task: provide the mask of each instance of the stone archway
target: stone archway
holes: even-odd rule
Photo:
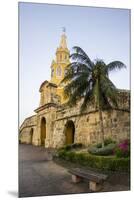
[[[70,120],[66,123],[65,127],[66,125],[65,132],[65,138],[66,136],[65,142],[66,146],[67,144],[71,144],[74,143],[75,127],[74,122],[71,120]]]
[[[41,120],[41,136],[40,134],[41,141],[41,145],[45,146],[43,145],[45,145],[46,133],[46,119],[43,117]]]
[[[33,132],[34,132],[33,128],[31,128],[30,133],[30,144],[32,144],[33,140]]]

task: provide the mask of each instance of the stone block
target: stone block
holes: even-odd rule
[[[100,191],[102,187],[102,185],[98,183],[91,181],[89,183],[89,188],[90,190],[95,192],[96,191]]]
[[[82,179],[82,178],[76,175],[72,175],[72,181],[73,183],[77,183],[81,181]]]

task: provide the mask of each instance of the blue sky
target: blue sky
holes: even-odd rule
[[[110,74],[110,78],[118,88],[125,89],[130,89],[130,15],[130,11],[126,9],[95,8],[93,7],[67,6],[43,4],[29,3],[19,3],[19,77],[19,81],[20,117],[20,123],[22,123],[25,118],[33,114],[33,110],[39,106],[39,88],[41,83],[45,80],[50,80],[50,67],[52,60],[55,56],[56,48],[58,47],[63,26],[66,27],[67,43],[70,50],[74,46],[79,46],[84,49],[91,59],[101,58],[107,63],[116,60],[120,60],[126,64],[127,68]]]

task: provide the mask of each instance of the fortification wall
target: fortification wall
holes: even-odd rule
[[[75,129],[74,139],[74,143],[82,143],[87,146],[87,145],[101,142],[101,135],[100,128],[99,115],[97,111],[95,112],[91,112],[86,114],[71,116],[55,121],[54,131],[53,138],[53,146],[56,147],[62,147],[66,142],[65,127],[68,121],[73,121]],[[130,113],[126,111],[118,110],[112,110],[110,111],[104,111],[103,114],[103,120],[104,128],[105,138],[113,138],[113,140],[119,141],[130,137]]]
[[[34,144],[34,138],[35,138],[37,133],[36,129],[37,121],[37,117],[38,116],[35,115],[31,116],[25,119],[20,128],[19,133],[19,142],[22,143],[30,144]]]
[[[100,126],[98,110],[92,105],[89,105],[87,109],[82,113],[80,113],[80,108],[82,101],[82,99],[77,105],[71,108],[63,105],[59,106],[53,105],[47,105],[47,104],[42,107],[37,109],[37,114],[26,119],[23,123],[20,128],[20,134],[19,136],[20,142],[24,143],[37,145],[41,145],[41,140],[42,119],[44,118],[46,122],[46,135],[44,139],[45,140],[44,147],[52,147],[56,148],[61,147],[66,144],[66,124],[71,120],[74,125],[75,130],[74,135],[74,143],[82,143],[87,145],[100,142],[101,139]],[[117,141],[131,137],[130,136],[130,95],[128,91],[121,90],[119,93],[118,100],[119,104],[118,109],[106,110],[103,111],[103,118],[105,137],[106,138],[110,137]]]
[[[63,107],[57,110],[56,120],[55,121],[54,125],[53,142],[53,146],[55,147],[59,147],[63,146],[66,142],[65,128],[68,121],[72,121],[74,124],[75,129],[74,140],[75,143],[79,142],[84,144],[87,145],[100,142],[101,138],[99,116],[98,112],[93,105],[89,105],[85,112],[84,113],[80,113],[80,106],[82,102],[82,101],[75,106],[71,108],[67,107]],[[103,111],[103,122],[104,126],[105,138],[112,138],[117,141],[131,137],[130,136],[130,96],[129,92],[124,90],[120,90],[119,93],[118,100],[119,104],[118,109],[106,110]]]

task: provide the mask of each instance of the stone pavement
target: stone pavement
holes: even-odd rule
[[[30,145],[19,144],[19,197],[43,196],[48,195],[56,195],[67,194],[82,193],[89,192],[88,186],[88,182],[82,182],[78,184],[75,184],[71,182],[71,175],[69,174],[67,169],[59,165],[52,161],[52,150],[48,150],[43,147],[37,147]]]
[[[72,183],[71,179],[71,175],[68,172],[68,168],[73,167],[77,167],[72,162],[71,167],[69,163],[64,164],[59,162],[54,162],[52,159],[52,154],[54,153],[52,149],[46,149],[43,147],[37,147],[30,145],[19,144],[19,197],[43,196],[50,195],[57,195],[81,193],[88,193],[90,192],[88,188],[88,182],[81,182],[77,184]],[[101,192],[116,191],[125,191],[130,190],[130,179],[129,174],[112,173],[104,184],[102,189]]]

